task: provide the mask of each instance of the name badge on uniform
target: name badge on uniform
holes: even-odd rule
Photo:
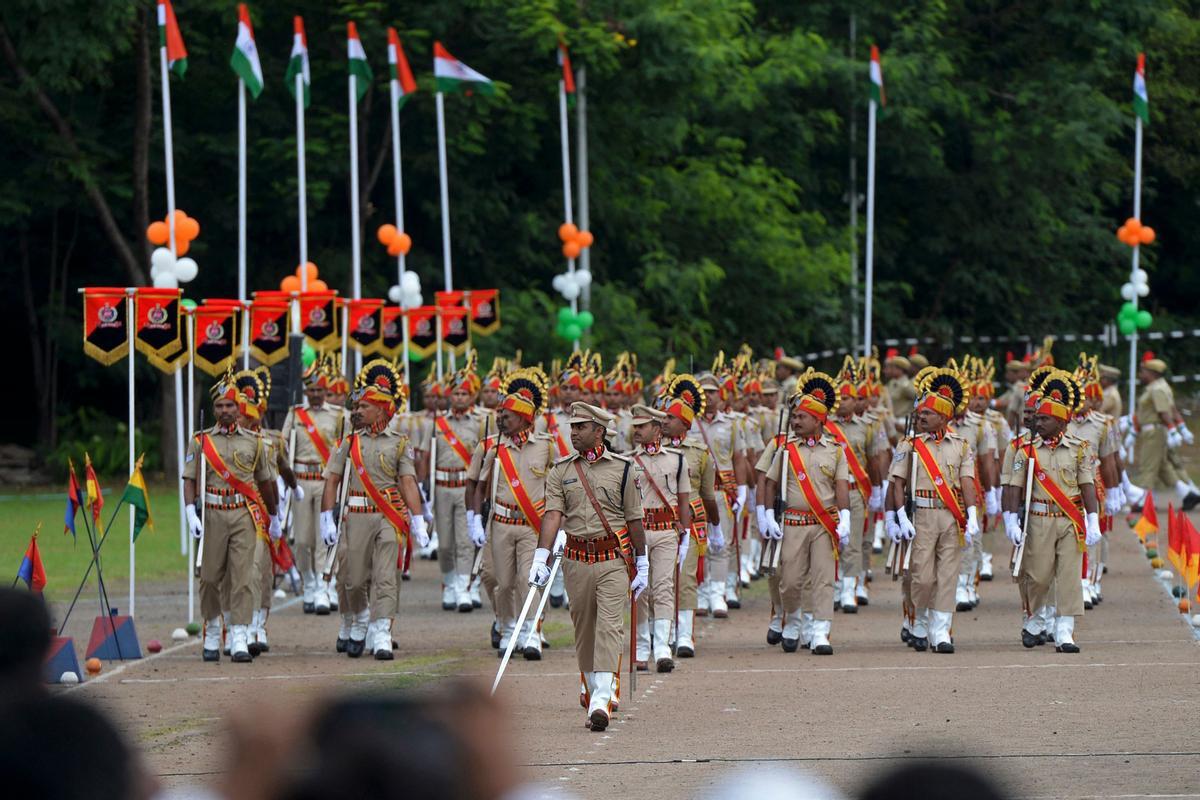
[[[577,482],[578,478],[568,478],[563,480],[563,484],[565,485]]]

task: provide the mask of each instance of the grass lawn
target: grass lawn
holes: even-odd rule
[[[42,526],[38,542],[48,581],[45,593],[53,601],[69,601],[90,563],[91,552],[84,524],[85,509],[81,509],[76,520],[77,542],[62,531],[67,495],[62,487],[40,487],[0,496],[0,579],[11,583],[20,565],[31,535],[40,522]],[[136,542],[136,569],[138,581],[182,578],[186,569],[186,556],[180,554],[178,499],[173,484],[150,485],[150,509],[155,528],[144,528]],[[129,528],[127,507],[123,505],[100,552],[102,566],[112,602],[124,606],[128,588],[129,566]],[[109,482],[104,484],[105,490],[102,526],[108,523],[124,485]],[[94,585],[95,569],[88,581]]]

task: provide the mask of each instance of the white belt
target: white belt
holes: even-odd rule
[[[913,505],[918,508],[937,509],[945,508],[944,504],[940,499],[917,496],[913,498]]]
[[[1033,512],[1045,514],[1056,513],[1063,513],[1057,503],[1053,503],[1041,501],[1031,501],[1029,509]]]
[[[501,516],[512,517],[523,517],[523,512],[519,507],[507,505],[496,500],[493,507],[493,514],[497,514]]]
[[[322,471],[324,467],[320,462],[310,462],[296,461],[294,465],[294,470],[305,472]]]
[[[205,503],[219,505],[233,505],[246,502],[244,496],[238,493],[224,495],[205,492]]]
[[[465,480],[465,474],[467,470],[464,468],[462,469],[439,469],[435,470],[435,480],[448,481],[456,481]]]
[[[1152,430],[1157,427],[1157,423],[1146,423],[1148,424],[1143,424],[1139,426],[1139,430]]]
[[[346,497],[346,506],[350,508],[361,508],[366,509],[375,508],[375,504],[368,497],[352,496]]]

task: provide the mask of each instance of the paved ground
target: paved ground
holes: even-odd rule
[[[982,606],[955,619],[956,655],[917,654],[899,643],[899,587],[881,574],[872,587],[872,604],[856,616],[835,616],[832,657],[782,653],[763,642],[769,608],[763,581],[748,589],[745,607],[725,621],[698,621],[698,656],[668,675],[643,674],[605,735],[585,731],[566,611],[554,611],[547,629],[554,645],[541,663],[514,662],[502,690],[511,707],[512,734],[531,776],[549,787],[548,793],[590,797],[617,792],[664,798],[691,796],[737,764],[748,767],[772,763],[802,768],[849,792],[894,760],[932,753],[944,757],[969,756],[1017,797],[1200,797],[1200,750],[1189,722],[1200,702],[1200,645],[1149,566],[1134,535],[1121,525],[1114,537],[1104,603],[1079,623],[1075,637],[1084,651],[1078,655],[1056,654],[1051,646],[1026,651],[1019,644],[1018,594],[1008,579],[981,585]],[[333,652],[336,618],[304,616],[290,603],[271,617],[272,651],[251,665],[201,664],[196,641],[173,647],[168,635],[184,616],[186,596],[152,586],[138,600],[141,641],[160,637],[169,648],[156,658],[114,666],[74,691],[108,708],[146,751],[152,768],[176,789],[212,783],[223,769],[224,722],[230,713],[252,713],[266,702],[298,708],[329,691],[413,686],[465,674],[490,682],[498,662],[486,639],[489,615],[441,612],[435,565],[419,561],[413,581],[404,585],[396,662],[352,661]],[[988,542],[1006,563],[1007,547],[994,532]],[[82,649],[86,624],[73,632]]]

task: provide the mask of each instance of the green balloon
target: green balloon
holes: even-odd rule
[[[578,313],[576,317],[576,320],[582,329],[585,330],[590,329],[594,323],[594,315],[589,311],[584,310]]]
[[[1145,329],[1149,328],[1152,323],[1152,316],[1150,312],[1145,310],[1141,310],[1137,312],[1136,319],[1136,324],[1138,328]]]
[[[196,301],[189,299],[183,299],[181,302],[181,306],[186,309],[191,310],[195,309],[197,305]]]
[[[1117,323],[1119,331],[1122,335],[1129,336],[1133,334],[1137,328],[1136,320],[1132,320],[1127,317],[1118,317]]]
[[[569,306],[559,308],[557,317],[560,324],[566,324],[574,321],[576,315]]]
[[[1129,315],[1136,314],[1138,310],[1133,302],[1126,302],[1122,304],[1119,314]]]
[[[577,340],[582,334],[582,328],[578,323],[572,322],[564,327],[565,339],[572,341]]]
[[[317,353],[312,346],[307,343],[305,343],[302,348],[301,358],[303,367],[307,368],[315,362]]]

